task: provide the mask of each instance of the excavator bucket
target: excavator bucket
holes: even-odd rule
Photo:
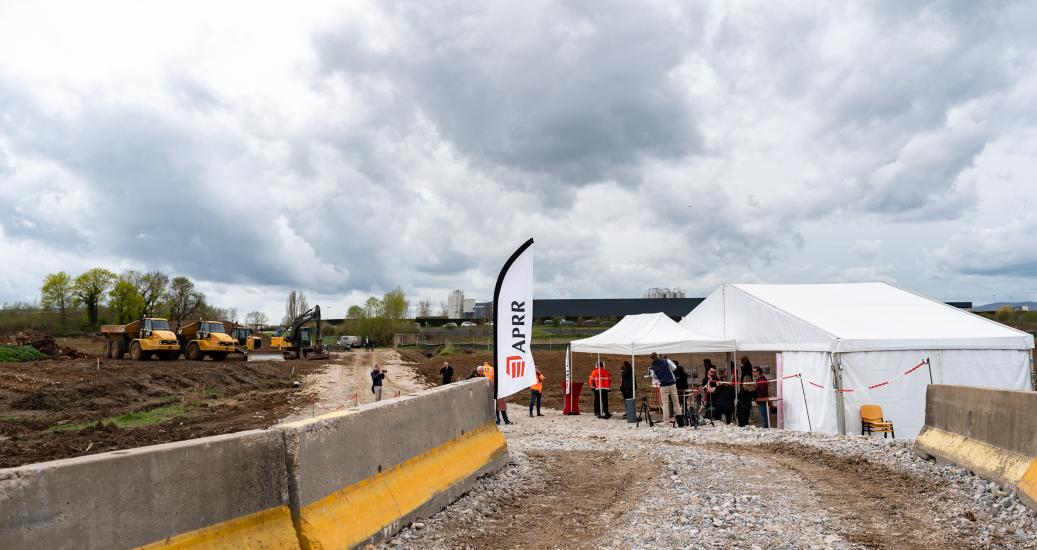
[[[264,361],[285,361],[284,354],[281,350],[275,349],[261,350],[253,350],[246,353],[248,363],[249,362]]]

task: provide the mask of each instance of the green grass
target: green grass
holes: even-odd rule
[[[162,422],[185,414],[186,406],[175,404],[144,411],[127,413],[102,420],[101,423],[106,424],[112,423],[121,428],[134,428],[157,424]],[[51,426],[47,431],[54,432],[77,431],[96,425],[96,422],[82,424],[69,423]]]
[[[449,356],[454,354],[455,353],[455,349],[453,347],[447,346],[439,350],[438,355],[443,356]]]
[[[43,354],[31,346],[18,346],[0,345],[0,362],[22,362],[38,360],[44,358]]]

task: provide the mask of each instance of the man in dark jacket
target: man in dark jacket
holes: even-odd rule
[[[454,370],[452,366],[445,360],[440,371],[442,378],[442,385],[446,385],[451,383],[454,374]]]
[[[671,399],[676,411],[676,416],[683,416],[683,411],[676,388],[676,382],[667,360],[660,358],[654,351],[651,355],[652,362],[650,368],[655,377],[659,382],[659,392],[664,424],[669,423],[671,414],[670,407]]]
[[[736,390],[734,386],[730,382],[726,368],[721,368],[719,377],[720,383],[717,387],[713,397],[717,418],[723,418],[726,424],[731,424],[734,415]]]
[[[676,366],[673,372],[675,378],[677,391],[681,401],[680,404],[683,410],[687,411],[687,399],[689,387],[689,378],[688,374],[681,365],[677,361],[673,361]]]

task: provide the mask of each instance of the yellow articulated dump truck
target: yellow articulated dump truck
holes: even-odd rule
[[[119,359],[123,358],[127,352],[133,360],[149,360],[153,355],[162,360],[175,360],[180,354],[180,346],[176,336],[171,330],[167,320],[159,318],[145,318],[125,325],[102,325],[101,332],[106,340],[103,355],[108,358]]]
[[[237,343],[231,336],[226,333],[222,322],[212,321],[198,321],[183,326],[179,330],[177,335],[180,343],[180,348],[188,360],[199,361],[209,356],[216,361],[224,361],[229,354],[237,351]]]

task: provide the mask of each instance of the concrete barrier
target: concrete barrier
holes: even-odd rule
[[[348,548],[387,537],[409,522],[437,512],[469,489],[476,478],[501,468],[507,461],[507,443],[492,421],[492,386],[485,378],[458,383],[318,418],[256,430],[0,470],[0,549],[9,550],[132,548]]]
[[[914,449],[919,455],[962,466],[982,477],[997,483],[1007,490],[1014,490],[1028,506],[1037,510],[1037,405],[1037,392],[1000,390],[961,386],[931,385],[927,388],[925,426],[916,439]]]
[[[477,477],[501,468],[507,461],[506,442],[494,424],[491,383],[482,378],[420,392],[416,395],[377,403],[355,412],[344,412],[278,426],[285,438],[293,517],[303,548],[348,548],[387,538],[408,522],[433,514],[468,490]]]
[[[283,439],[276,432],[255,430],[0,470],[0,547],[7,549],[104,549],[146,546],[175,548],[201,546],[214,542],[231,547],[299,548],[288,506],[288,488]]]

